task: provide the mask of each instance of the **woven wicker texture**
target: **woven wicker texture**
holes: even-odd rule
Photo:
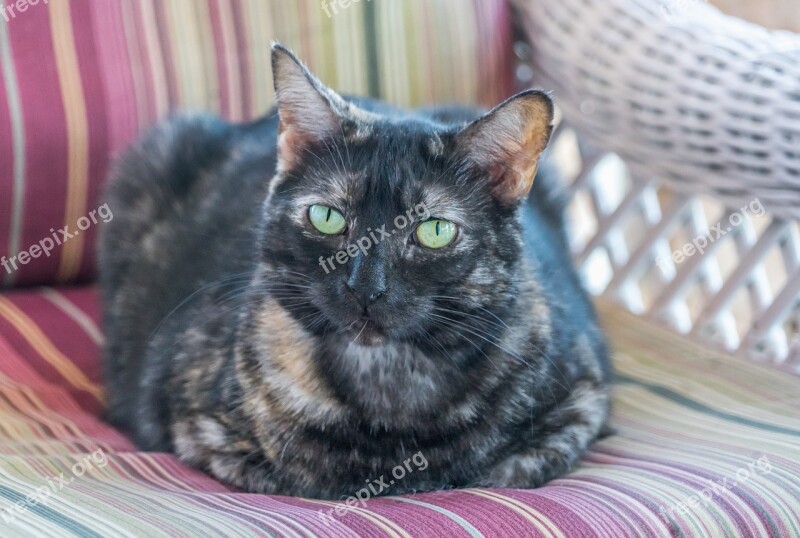
[[[532,45],[537,84],[554,89],[556,98],[570,122],[599,148],[614,151],[624,158],[634,175],[646,178],[656,176],[682,193],[707,193],[735,208],[758,198],[772,215],[800,219],[800,38],[792,33],[770,31],[723,14],[709,5],[695,0],[572,0],[546,1],[514,0]]]

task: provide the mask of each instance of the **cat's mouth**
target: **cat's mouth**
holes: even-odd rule
[[[368,318],[362,318],[352,323],[347,329],[348,337],[350,337],[354,343],[365,346],[375,346],[380,345],[386,342],[387,338],[385,330],[373,320]]]

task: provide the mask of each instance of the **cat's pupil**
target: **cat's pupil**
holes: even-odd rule
[[[440,221],[436,221],[436,227],[435,229],[437,236],[440,234]]]
[[[332,213],[332,209],[329,207],[327,212],[326,221],[327,222],[329,221]]]

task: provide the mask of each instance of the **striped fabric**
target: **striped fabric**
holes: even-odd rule
[[[0,536],[26,537],[97,536],[175,537],[180,536],[394,537],[625,537],[632,536],[800,537],[800,380],[764,367],[713,354],[620,311],[603,307],[603,317],[612,337],[619,377],[612,420],[617,433],[598,443],[578,470],[537,490],[460,490],[372,500],[338,515],[332,509],[340,503],[239,493],[181,465],[169,454],[143,454],[96,416],[102,406],[102,393],[98,387],[98,309],[93,288],[15,292],[0,296]]]
[[[211,109],[233,120],[251,119],[268,109],[273,101],[269,45],[274,38],[295,49],[325,82],[345,93],[377,96],[405,106],[455,100],[493,105],[509,95],[512,86],[510,17],[506,3],[501,0],[231,0],[2,0],[0,10],[0,255],[8,258],[24,253],[65,226],[79,233],[44,255],[40,248],[0,270],[0,287],[88,280],[93,272],[93,244],[99,224],[80,229],[79,220],[103,204],[99,194],[111,158],[147,125],[177,109]]]

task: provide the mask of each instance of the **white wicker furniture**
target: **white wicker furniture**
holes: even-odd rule
[[[766,360],[800,371],[800,235],[796,221],[800,216],[800,37],[786,32],[772,32],[725,15],[704,3],[690,0],[557,0],[514,0],[531,49],[518,46],[518,52],[533,66],[533,84],[552,89],[565,117],[554,146],[566,163],[580,163],[569,170],[575,227],[572,234],[574,252],[592,292],[609,296],[637,313],[666,322],[678,330],[751,358]]]

